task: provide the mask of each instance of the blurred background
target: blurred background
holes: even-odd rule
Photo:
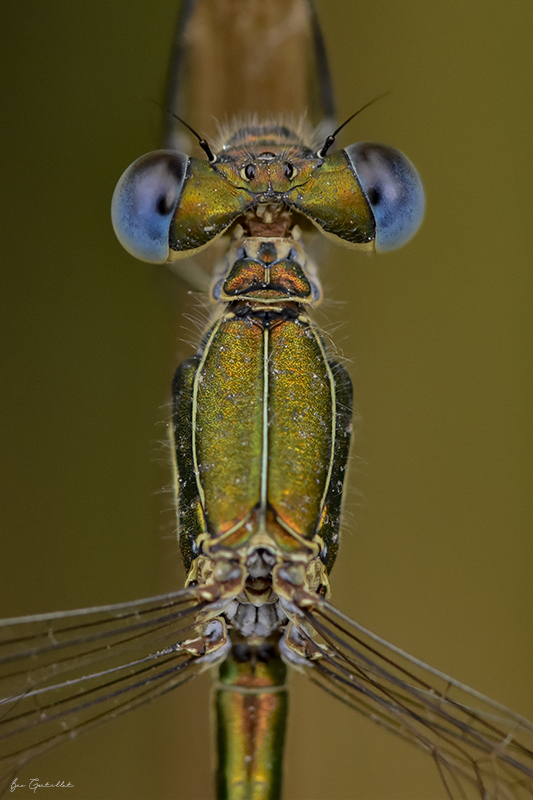
[[[426,221],[414,241],[397,253],[371,259],[333,248],[321,273],[327,298],[318,317],[349,362],[360,419],[353,451],[342,548],[332,576],[333,602],[361,623],[415,655],[529,717],[533,717],[532,468],[532,330],[533,278],[531,248],[531,2],[483,3],[467,0],[438,4],[385,1],[371,5],[331,0],[318,3],[336,88],[340,120],[383,91],[393,92],[352,122],[343,141],[376,140],[395,145],[413,159],[427,187]],[[197,307],[186,286],[171,292],[165,270],[133,261],[115,241],[108,213],[115,182],[131,160],[159,145],[160,111],[151,101],[161,100],[176,15],[175,1],[30,0],[2,4],[2,77],[1,308],[0,615],[7,616],[134,599],[181,586],[184,576],[175,540],[165,441],[170,382],[176,365],[192,352],[198,329],[181,314]],[[71,780],[70,800],[212,799],[208,677],[61,749],[27,768],[20,779]],[[295,675],[286,760],[286,800],[330,800],[445,797],[430,759],[381,731]]]

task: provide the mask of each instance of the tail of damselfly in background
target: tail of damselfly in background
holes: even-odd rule
[[[332,85],[323,41],[312,0],[185,0],[178,22],[173,55],[171,60],[166,101],[167,112],[164,139],[166,147],[190,152],[190,141],[182,125],[171,115],[178,114],[204,136],[213,138],[218,135],[218,126],[230,126],[248,121],[266,122],[297,121],[304,116],[324,136],[331,132],[334,120],[334,105]]]

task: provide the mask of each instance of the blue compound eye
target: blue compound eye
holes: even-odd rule
[[[141,260],[153,263],[166,263],[169,253],[169,228],[180,199],[186,175],[189,158],[184,154],[174,151],[155,151],[138,159],[125,170],[114,191],[111,210],[113,227],[120,242],[127,251]]]
[[[419,228],[424,214],[425,204],[425,196],[423,186],[417,171],[409,160],[396,149],[383,145],[363,142],[346,147],[345,152],[359,181],[374,214],[376,225],[375,250],[382,251],[396,249],[409,240]]]

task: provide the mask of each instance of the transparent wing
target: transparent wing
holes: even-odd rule
[[[64,740],[150,701],[187,681],[201,669],[201,659],[180,648],[183,641],[194,637],[194,624],[206,603],[199,602],[192,591],[185,589],[168,595],[114,605],[19,618],[0,621],[0,764],[0,794],[23,764]]]
[[[452,798],[533,798],[533,723],[386,642],[325,602],[317,610],[302,613],[307,624],[298,624],[298,630],[307,642],[313,666],[307,670],[310,678],[327,692],[370,719],[421,748],[433,758],[448,796]]]

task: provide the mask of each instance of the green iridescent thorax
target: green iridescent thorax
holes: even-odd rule
[[[228,303],[225,312],[211,325],[200,353],[182,365],[175,376],[174,442],[176,459],[176,487],[181,547],[187,567],[201,544],[212,553],[221,548],[233,552],[252,547],[256,541],[286,554],[318,552],[327,568],[331,568],[337,551],[343,483],[348,453],[351,418],[351,383],[344,368],[328,357],[321,335],[306,313],[306,305],[319,298],[319,290],[305,270],[306,255],[296,240],[259,237],[238,240],[230,251],[226,276],[214,287],[214,296]]]

